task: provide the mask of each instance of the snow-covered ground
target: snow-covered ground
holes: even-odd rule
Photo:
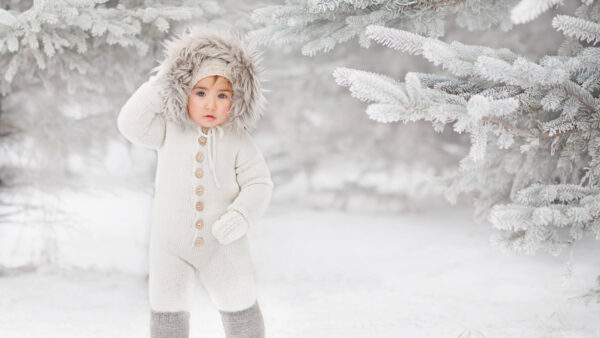
[[[595,278],[600,272],[600,245],[591,239],[580,242],[574,251],[570,278],[565,278],[564,257],[503,255],[489,245],[490,225],[473,223],[470,211],[451,207],[425,214],[402,215],[332,212],[271,207],[259,228],[251,229],[249,237],[257,274],[259,301],[263,312],[268,338],[307,337],[600,337],[600,304],[586,304],[578,297],[594,286]],[[145,228],[124,225],[131,220],[112,209],[122,223],[105,222],[104,226],[128,235],[132,244],[130,251],[123,251],[119,240],[103,252],[92,240],[72,237],[61,240],[61,260],[73,262],[98,259],[102,255],[109,257],[94,267],[101,269],[113,265],[115,271],[102,273],[87,269],[0,277],[0,338],[27,337],[149,337],[148,319],[147,284],[143,271]],[[223,337],[219,316],[202,287],[198,284],[195,306],[191,319],[191,337]],[[118,259],[111,250],[122,250],[124,264],[119,268]],[[131,268],[132,274],[121,273],[132,263],[139,269]],[[101,243],[108,239],[88,235]],[[145,219],[132,213],[131,218]],[[115,200],[115,205],[128,206]]]

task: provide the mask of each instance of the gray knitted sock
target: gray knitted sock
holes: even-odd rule
[[[227,338],[265,338],[265,332],[264,323],[261,311],[257,301],[252,306],[244,310],[231,312],[220,311],[222,321],[225,332]]]
[[[151,309],[151,322],[150,324],[151,338],[189,338],[189,324],[190,312],[185,311],[175,312],[156,312]]]

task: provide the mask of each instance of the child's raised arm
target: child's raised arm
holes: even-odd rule
[[[148,148],[155,149],[160,148],[164,141],[166,125],[164,118],[160,113],[161,103],[159,92],[155,82],[156,76],[152,76],[149,80],[142,84],[131,96],[121,109],[117,121],[118,128],[122,135],[132,143]]]

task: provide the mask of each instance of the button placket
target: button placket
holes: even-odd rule
[[[200,218],[200,214],[204,209],[204,202],[197,199],[204,194],[204,187],[201,183],[201,180],[204,176],[204,171],[201,164],[204,162],[204,154],[202,151],[202,147],[206,144],[207,138],[206,139],[207,128],[202,127],[202,129],[198,131],[197,142],[197,151],[194,156],[195,165],[193,171],[193,173],[195,180],[194,194],[196,197],[194,204],[196,218],[194,222],[194,237],[192,242],[192,246],[201,246],[204,242],[204,238],[200,236],[199,237],[200,231],[204,226],[203,218]]]

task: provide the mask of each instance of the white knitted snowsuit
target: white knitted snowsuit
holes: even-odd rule
[[[190,311],[195,282],[198,277],[217,308],[224,311],[237,311],[247,308],[256,302],[255,276],[246,235],[229,244],[221,245],[211,233],[211,225],[231,208],[241,213],[251,228],[258,222],[270,202],[273,185],[268,168],[261,152],[247,131],[262,113],[248,109],[262,109],[262,96],[257,97],[257,88],[252,87],[253,93],[241,93],[248,83],[256,85],[256,79],[243,74],[244,78],[233,80],[234,98],[228,121],[221,126],[213,128],[203,128],[187,119],[187,107],[182,105],[187,88],[178,72],[188,73],[196,64],[194,59],[187,59],[188,63],[176,62],[173,58],[181,57],[182,48],[195,49],[196,56],[207,47],[195,45],[199,40],[192,37],[173,41],[167,49],[167,58],[159,68],[159,73],[140,86],[120,110],[117,129],[132,143],[156,150],[158,155],[151,228],[149,258],[149,296],[151,308],[155,311]],[[236,60],[224,56],[224,60],[235,64]],[[174,92],[181,96],[173,99]]]

